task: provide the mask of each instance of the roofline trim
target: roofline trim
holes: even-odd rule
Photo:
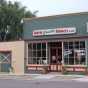
[[[64,16],[77,15],[88,14],[88,12],[79,12],[75,13],[69,13],[57,15],[45,16],[41,17],[37,17],[27,18],[23,18],[24,22],[26,20],[31,20],[42,19],[46,18],[47,19],[48,18],[60,16]]]

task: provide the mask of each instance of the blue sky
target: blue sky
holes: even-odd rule
[[[81,12],[88,11],[88,0],[10,0],[10,1],[14,1],[12,2],[17,1],[18,1],[22,3],[22,5],[26,6],[27,8],[28,9],[32,11],[30,12],[33,12],[37,10],[39,11],[37,14],[37,16],[44,16],[55,15],[67,13]],[[8,1],[9,1],[9,0],[6,0]]]

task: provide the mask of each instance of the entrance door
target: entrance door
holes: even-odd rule
[[[55,46],[50,48],[50,66],[51,64],[50,68],[51,66],[50,70],[53,71],[61,71],[61,67],[62,55],[62,48],[60,43],[60,46],[56,46],[55,48]]]

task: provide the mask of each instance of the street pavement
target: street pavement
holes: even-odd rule
[[[69,79],[65,80],[57,79],[59,80],[51,79],[44,79],[30,80],[23,80],[19,79],[21,80],[17,79],[0,79],[0,88],[88,88],[88,82],[82,82]]]
[[[54,74],[32,74],[18,75],[2,75],[4,74],[0,75],[0,88],[88,88],[88,76],[80,75],[68,75]]]

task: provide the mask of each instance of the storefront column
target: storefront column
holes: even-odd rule
[[[62,65],[64,65],[64,52],[63,41],[62,42]]]
[[[28,42],[26,42],[26,66],[28,63]]]
[[[87,48],[88,50],[87,46],[88,48],[87,44],[87,40],[85,40],[85,48],[86,60],[86,65],[88,68],[88,60],[87,55],[88,57]]]
[[[48,43],[46,41],[46,55],[47,65],[48,63]]]

